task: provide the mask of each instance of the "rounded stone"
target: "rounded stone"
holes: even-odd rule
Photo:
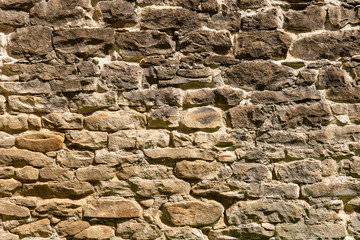
[[[46,152],[59,150],[62,148],[64,140],[64,136],[62,133],[50,132],[35,132],[31,133],[27,133],[23,135],[18,137],[16,140],[16,145],[17,147],[26,149],[37,152]]]

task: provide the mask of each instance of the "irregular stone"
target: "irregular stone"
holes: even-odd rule
[[[209,238],[210,240],[221,239],[235,239],[239,240],[254,239],[264,239],[272,237],[274,234],[274,230],[264,228],[260,224],[254,223],[250,223],[248,224],[244,224],[234,227],[230,227],[223,229],[215,230],[211,230],[209,234]]]
[[[0,132],[0,148],[10,148],[15,145],[15,137],[11,135],[4,132]]]
[[[169,203],[164,203],[163,208],[169,221],[176,226],[190,226],[195,227],[211,225],[215,224],[219,219],[223,213],[224,209],[220,203],[213,201],[202,202],[198,201],[183,201],[185,202]]]
[[[288,34],[284,32],[276,31],[253,31],[251,32],[246,32],[238,33],[235,37],[235,57],[242,59],[285,59],[289,48],[292,41],[292,37]]]
[[[148,124],[150,127],[157,128],[165,128],[169,127],[171,128],[180,126],[179,125],[179,112],[177,107],[165,106],[158,109],[153,110],[149,113],[148,120]]]
[[[167,34],[156,31],[142,31],[140,32],[121,32],[117,34],[116,39],[116,43],[119,47],[119,53],[123,60],[139,60],[146,56],[157,55],[168,55],[172,54],[175,50],[175,44]]]
[[[115,236],[115,232],[112,227],[101,225],[93,225],[79,233],[74,236],[75,239],[109,239]]]
[[[82,90],[81,81],[78,79],[70,79],[68,80],[53,80],[49,82],[50,85],[53,92],[78,92]]]
[[[146,240],[151,240],[160,237],[160,234],[156,227],[152,225],[145,223],[140,223],[128,221],[128,222],[121,223],[117,225],[116,235],[117,235],[123,238],[128,239],[141,240],[139,239]]]
[[[347,87],[342,87],[330,88],[326,93],[326,97],[330,100],[334,101],[349,102],[360,102],[360,88],[358,87],[351,87],[345,86]]]
[[[103,132],[99,132],[81,131],[70,131],[66,136],[67,141],[69,146],[76,146],[80,148],[94,149],[98,149],[105,148],[107,144],[107,133]]]
[[[44,83],[37,80],[33,80],[35,81],[23,82],[1,82],[0,85],[0,93],[11,94],[46,94],[51,93],[51,89],[49,84],[48,83]]]
[[[28,24],[29,22],[29,16],[25,12],[21,12],[10,10],[6,11],[2,9],[0,9],[0,14],[2,17],[0,20],[0,29],[2,28],[5,30],[13,30],[13,28],[21,27]]]
[[[43,198],[65,198],[76,199],[88,196],[94,192],[94,188],[90,183],[86,182],[73,182],[67,181],[69,182],[60,182],[42,183],[24,184],[21,194],[24,196],[35,196]]]
[[[111,91],[110,92],[102,93],[93,93],[91,94],[81,93],[77,95],[73,98],[72,99],[69,104],[69,107],[72,112],[83,113],[87,113],[100,109],[108,107],[114,106],[116,102],[117,95],[115,92]]]
[[[86,206],[84,206],[84,217],[108,218],[136,218],[142,216],[142,209],[138,203],[134,201],[122,199],[121,200],[99,199],[97,200],[88,200]]]
[[[346,71],[339,68],[333,67],[335,66],[331,66],[329,67],[323,68],[319,70],[319,77],[318,86],[322,88],[337,87],[343,87],[350,86],[351,83],[347,76],[347,72]]]
[[[10,166],[12,165],[17,166],[21,166],[30,165],[36,167],[42,167],[51,166],[54,164],[54,160],[51,158],[44,155],[40,153],[32,152],[27,150],[9,149],[0,149],[0,164],[6,166]]]
[[[62,148],[64,140],[64,134],[56,132],[29,132],[31,133],[27,133],[23,134],[16,138],[16,145],[18,148],[22,148],[37,152],[46,152],[59,150]]]
[[[50,237],[51,233],[52,233],[52,229],[50,225],[50,220],[46,218],[40,220],[26,224],[17,227],[11,230],[12,233],[16,234],[21,237]]]
[[[322,180],[321,166],[321,162],[317,160],[301,160],[299,161],[295,161],[287,163],[281,164],[276,165],[274,169],[277,177],[279,179],[286,182],[305,183],[314,183],[318,182]]]
[[[113,178],[115,176],[114,175],[111,170],[107,167],[102,165],[97,165],[99,166],[91,166],[77,169],[76,174],[77,179],[81,181],[95,181],[108,180]]]
[[[350,121],[356,124],[359,124],[360,122],[360,117],[358,113],[359,113],[360,109],[360,104],[351,104],[349,105],[348,114]]]
[[[73,54],[80,57],[86,58],[90,56],[104,56],[112,46],[114,42],[114,30],[109,29],[95,28],[76,28],[64,30],[54,31],[53,36],[53,44],[56,51],[61,54]]]
[[[205,130],[212,130],[220,128],[222,125],[222,115],[220,111],[214,108],[210,107],[195,107],[197,108],[192,108],[183,113],[183,115],[181,119],[181,123],[184,127],[194,129]]]
[[[142,69],[138,66],[128,64],[124,62],[116,61],[115,62],[111,62],[107,64],[104,64],[102,71],[102,76],[109,88],[116,90],[128,90],[135,89],[139,88],[139,85],[142,80]]]
[[[215,104],[215,94],[213,90],[211,89],[201,89],[197,90],[190,90],[186,91],[186,96],[184,100],[184,105],[195,106],[210,105]]]
[[[179,240],[183,239],[196,240],[202,240],[206,239],[206,237],[199,229],[187,227],[180,227],[178,228],[172,228],[168,230],[165,231],[165,233],[166,237],[170,240]]]
[[[16,191],[21,189],[22,184],[18,181],[14,179],[0,179],[0,196],[3,197],[9,197],[13,195]]]
[[[44,127],[52,129],[66,130],[71,129],[82,129],[83,123],[83,116],[80,114],[73,113],[67,112],[63,112],[65,113],[51,113],[42,116],[42,123]]]
[[[195,12],[190,11],[186,9],[180,8],[157,9],[151,7],[147,7],[142,10],[140,26],[143,28],[148,29],[159,30],[164,31],[169,30],[188,31],[202,27],[201,26],[201,21]]]
[[[233,128],[256,128],[261,126],[265,120],[264,115],[261,109],[255,105],[239,105],[236,107],[232,108],[228,111],[228,115],[230,119],[231,124]]]
[[[319,130],[317,130],[309,131],[309,139],[311,144],[321,143],[334,145],[335,144],[339,144],[347,142],[352,142],[356,141],[356,142],[360,140],[360,127],[356,125],[351,125],[340,127],[335,125],[331,125],[326,127]]]
[[[14,176],[14,168],[12,167],[0,167],[0,179],[4,179],[11,178]]]
[[[269,61],[257,60],[253,61],[242,61],[238,64],[231,67],[225,71],[224,76],[224,82],[229,85],[233,87],[242,88],[248,90],[280,90],[286,87],[293,85],[294,75],[294,71],[290,68],[285,66],[281,66]]]
[[[190,191],[190,184],[182,180],[176,179],[155,180],[151,180],[136,178],[132,178],[128,180],[130,184],[131,188],[138,196],[145,197],[150,198],[148,197],[160,196],[183,195],[188,195]]]
[[[302,10],[288,10],[284,16],[284,28],[287,29],[295,30],[300,31],[306,31],[319,30],[324,28],[324,26],[326,18],[326,10],[324,9],[320,6],[310,6]]]
[[[110,196],[129,197],[133,197],[136,195],[131,189],[131,187],[129,183],[125,181],[111,180],[113,181],[101,181],[97,184],[96,189],[97,194],[100,196]]]
[[[347,8],[343,6],[331,6],[328,8],[329,20],[330,24],[336,27],[340,27],[340,28],[344,27],[348,24],[356,24],[360,22],[357,12],[355,8]]]
[[[127,180],[133,177],[139,177],[139,178],[152,180],[157,179],[167,179],[171,177],[173,175],[169,173],[169,168],[166,167],[161,165],[145,165],[141,166],[135,166],[125,167],[121,169],[117,172],[117,177],[120,179]]]
[[[85,167],[91,165],[94,161],[94,153],[89,151],[60,151],[57,155],[57,162],[61,167],[68,168],[76,168]]]
[[[10,54],[31,59],[41,59],[46,57],[49,53],[53,51],[52,42],[51,43],[52,32],[51,28],[43,26],[30,26],[22,28],[16,30],[16,32],[12,33],[10,37],[9,46]]]
[[[229,32],[219,31],[219,32],[204,30],[197,30],[199,31],[194,31],[180,35],[179,40],[179,51],[185,54],[189,53],[202,52],[214,52],[220,54],[226,55],[229,51],[232,45],[232,44]]]
[[[110,167],[114,167],[118,165],[121,165],[125,163],[129,163],[133,164],[140,161],[144,160],[144,154],[140,151],[130,152],[118,151],[114,152],[110,152],[105,149],[101,150],[96,151],[95,162],[98,164],[105,164],[109,166]]]
[[[33,113],[42,113],[59,112],[63,112],[67,111],[68,102],[66,97],[63,97],[54,95],[50,95],[46,97],[40,95],[34,96],[26,95],[28,96],[8,96],[8,103],[11,110],[16,112]]]
[[[1,239],[14,240],[18,240],[20,239],[19,236],[15,235],[16,234],[11,234],[10,232],[2,230],[0,230],[0,237]]]
[[[161,149],[145,149],[144,152],[145,156],[146,156],[152,159],[171,159],[175,160],[188,159],[197,159],[211,161],[215,159],[215,153],[211,151],[201,149],[187,148],[165,148]]]
[[[6,105],[6,101],[7,101],[5,97],[1,95],[0,96],[0,114],[4,114],[5,113]]]
[[[159,81],[159,86],[165,87],[169,87],[170,86],[184,88],[182,89],[195,88],[214,87],[213,77],[199,78],[190,78],[180,77],[176,77],[170,80],[163,80]]]
[[[238,0],[237,2],[237,6],[241,8],[253,9],[258,8],[264,7],[268,5],[267,4],[266,0]]]
[[[56,227],[57,233],[61,236],[72,236],[77,234],[90,227],[91,226],[88,222],[79,220],[64,220],[66,221],[61,221]]]
[[[273,8],[266,11],[253,15],[245,17],[242,20],[242,25],[241,25],[243,30],[271,30],[276,29],[279,27],[280,23],[280,15],[277,9]]]
[[[102,14],[102,18],[106,24],[111,26],[114,27],[124,27],[130,24],[134,24],[136,22],[135,5],[135,4],[124,0],[116,1],[112,0],[114,1],[103,1],[98,4]]]
[[[237,179],[247,182],[254,182],[267,181],[271,180],[272,176],[272,175],[268,167],[262,164],[252,163],[235,163],[231,165],[231,167],[235,175],[234,177]]]
[[[307,140],[307,136],[306,134],[301,132],[283,131],[270,131],[266,133],[256,138],[256,139],[260,146],[260,143],[276,144],[291,145],[303,145],[305,144]]]
[[[39,170],[39,179],[42,181],[57,181],[61,182],[62,181],[69,181],[73,179],[74,177],[74,173],[66,168],[54,168],[46,167]]]
[[[28,129],[28,115],[22,114],[13,115],[3,114],[5,115],[0,115],[0,130],[7,131],[23,131]]]
[[[312,86],[309,87],[292,88],[288,88],[281,91],[270,91],[266,90],[262,91],[254,91],[251,95],[251,102],[254,104],[260,104],[279,103],[292,102],[292,101],[296,102],[300,102],[312,100],[321,100],[320,92],[316,90],[316,88]]]
[[[15,169],[15,178],[23,182],[28,182],[37,181],[39,177],[39,170],[33,167],[29,166],[25,166],[24,168],[19,169]]]
[[[0,202],[0,214],[3,216],[7,217],[22,218],[26,218],[30,216],[30,210],[24,207],[18,206],[15,204],[9,202],[1,201]]]
[[[82,206],[80,202],[64,199],[52,199],[50,200],[42,200],[38,202],[35,211],[34,215],[43,216],[50,216],[69,217],[81,217],[82,213]]]
[[[307,185],[302,186],[301,191],[303,196],[308,197],[338,197],[357,196],[357,192],[358,192],[360,187],[360,183],[358,181],[349,179],[335,179],[330,182],[323,182]]]
[[[301,222],[294,224],[280,224],[276,225],[276,232],[279,237],[286,239],[292,239],[296,240],[305,239],[316,239],[337,238],[342,238],[346,236],[346,226],[341,223],[327,223],[311,225],[307,225]]]
[[[227,30],[231,32],[237,32],[240,30],[241,24],[241,14],[240,12],[236,12],[230,11],[232,12],[224,13],[218,13],[212,16],[208,26],[217,30]]]
[[[308,60],[325,59],[334,60],[340,57],[350,57],[359,54],[359,48],[360,42],[358,38],[359,31],[355,30],[346,30],[342,31],[332,32],[327,32],[315,34],[308,36],[303,37],[293,43],[292,50],[289,52],[294,56],[303,59]]]
[[[146,123],[146,116],[133,110],[121,110],[114,112],[98,112],[94,114],[84,118],[84,127],[90,130],[95,131],[111,131],[113,132],[126,129],[139,129],[144,127]]]
[[[215,161],[211,162],[201,161],[202,160],[197,160],[195,161],[185,161],[177,162],[174,168],[174,175],[178,177],[178,178],[187,179],[216,179],[219,177],[221,169],[224,167],[221,163]]]
[[[91,9],[91,5],[89,0],[82,0],[74,2],[70,0],[63,1],[57,0],[52,0],[48,1],[40,1],[30,10],[31,22],[34,25],[39,25],[62,26],[75,26],[84,25],[84,21],[86,18],[86,12]],[[53,9],[57,9],[57,11],[53,11]]]
[[[2,0],[2,5],[6,7],[7,8],[13,8],[18,9],[27,10],[32,7],[35,3],[39,1],[40,0]]]
[[[79,72],[80,75],[84,77],[90,77],[97,76],[101,73],[100,72],[98,65],[97,65],[91,61],[84,61],[77,64],[77,68]]]
[[[305,213],[303,207],[301,205],[288,201],[281,200],[259,199],[260,200],[243,201],[236,203],[226,210],[226,214],[229,224],[234,225],[238,225],[246,223],[258,222],[265,223],[271,223],[294,222],[299,221]]]
[[[298,185],[297,184],[289,183],[274,183],[270,182],[268,183],[262,183],[260,189],[260,195],[269,198],[278,198],[295,199],[299,198],[300,189]]]

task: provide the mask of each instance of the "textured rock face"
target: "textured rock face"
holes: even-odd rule
[[[360,239],[360,29],[360,0],[75,0],[0,0],[0,240],[80,239],[125,240],[244,240],[252,239],[291,240],[351,240]]]

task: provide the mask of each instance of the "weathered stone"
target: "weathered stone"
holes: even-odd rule
[[[294,75],[294,71],[290,68],[285,66],[281,66],[269,61],[256,60],[254,61],[243,61],[238,64],[233,66],[225,71],[224,78],[224,82],[229,85],[233,87],[238,87],[243,88],[247,90],[279,90],[289,86],[293,85]]]
[[[237,2],[237,6],[241,8],[245,8],[252,9],[259,8],[267,6],[267,4],[266,0],[238,0]]]
[[[260,108],[255,105],[238,105],[237,107],[231,108],[228,112],[231,124],[233,128],[253,128],[260,127],[264,121],[264,117],[263,113]]]
[[[76,174],[77,179],[81,181],[93,181],[108,180],[113,178],[115,176],[114,175],[111,170],[105,166],[99,165],[97,166],[91,166],[77,169]]]
[[[11,232],[16,234],[21,237],[50,237],[51,233],[52,233],[52,229],[50,225],[50,220],[46,218],[37,221],[22,225],[11,230]]]
[[[91,226],[88,222],[79,220],[67,220],[60,222],[56,227],[57,233],[61,236],[72,236],[77,234],[90,227]]]
[[[282,59],[286,58],[287,52],[290,46],[292,39],[290,35],[284,32],[276,31],[254,31],[250,32],[246,32],[238,33],[235,37],[235,57],[243,59]]]
[[[14,168],[12,167],[0,167],[0,179],[4,179],[11,178],[14,176]]]
[[[113,62],[103,65],[102,76],[109,88],[116,90],[121,90],[125,89],[126,90],[137,89],[139,86],[139,84],[142,80],[142,69],[138,66],[128,64],[124,62],[115,61],[117,62]]]
[[[184,88],[182,89],[194,88],[198,88],[203,87],[201,88],[207,87],[211,87],[215,86],[212,77],[200,78],[192,78],[180,77],[176,77],[170,80],[163,80],[159,81],[159,86],[166,87],[172,86],[177,87]]]
[[[19,236],[18,236],[14,234],[10,234],[12,233],[2,230],[0,230],[0,237],[1,239],[14,240],[18,240],[20,239]]]
[[[0,29],[8,30],[12,30],[14,28],[21,27],[28,24],[29,22],[29,16],[25,12],[21,12],[10,10],[6,11],[2,9],[0,9],[0,14],[2,17],[0,20]]]
[[[360,188],[360,182],[359,182],[355,180],[347,179],[341,180],[343,179],[335,179],[330,182],[323,182],[307,185],[302,186],[301,191],[303,196],[308,197],[337,197],[356,196]]]
[[[175,50],[175,45],[169,36],[163,33],[156,31],[142,31],[140,32],[122,32],[117,34],[116,39],[116,43],[119,47],[119,53],[121,57],[125,60],[139,60],[146,56],[155,55],[168,55],[172,54]]]
[[[8,102],[9,106],[12,110],[16,112],[33,113],[43,113],[58,112],[62,112],[67,111],[68,102],[66,97],[62,97],[54,95],[51,95],[47,97],[42,96],[38,95],[32,96],[29,95],[25,96],[14,96],[8,96]]]
[[[268,10],[264,12],[261,12],[257,14],[242,18],[242,29],[245,30],[271,30],[276,29],[279,27],[280,23],[280,15],[277,9],[273,8]]]
[[[46,57],[49,53],[53,51],[52,43],[51,40],[52,32],[51,28],[42,26],[31,26],[18,29],[15,32],[11,34],[9,44],[10,54],[22,57],[33,59],[40,59]]]
[[[360,43],[359,38],[359,30],[343,30],[345,31],[333,32],[328,32],[315,34],[301,38],[293,43],[291,54],[299,58],[307,60],[318,59],[324,59],[334,60],[340,57],[350,57],[356,55],[360,53],[359,48]]]
[[[179,240],[183,239],[194,240],[202,240],[206,239],[206,237],[199,229],[187,227],[181,227],[177,228],[172,228],[166,231],[165,232],[166,237],[170,240]]]
[[[102,18],[106,24],[111,26],[114,27],[123,27],[136,22],[135,5],[136,4],[123,0],[117,1],[111,0],[113,1],[103,1],[98,4],[102,14]]]
[[[359,141],[360,139],[360,127],[355,125],[352,125],[340,127],[335,125],[336,126],[332,125],[326,127],[319,130],[317,130],[309,131],[309,137],[310,143],[314,144],[316,143],[333,144],[337,144],[341,143]]]
[[[84,118],[84,127],[90,130],[95,131],[109,131],[113,132],[126,129],[139,129],[144,127],[146,123],[146,116],[142,114],[132,110],[122,110],[114,112],[98,112],[93,115]]]
[[[276,231],[277,235],[281,238],[298,240],[303,239],[316,239],[337,238],[342,238],[346,236],[346,225],[339,223],[327,223],[311,225],[307,225],[301,222],[296,224],[280,224],[276,225]]]
[[[209,234],[209,240],[224,239],[235,239],[239,240],[254,239],[266,239],[272,237],[274,234],[274,230],[270,229],[267,229],[256,223],[251,223],[247,224],[243,224],[235,227],[231,227],[223,229],[215,230],[211,230]]]
[[[271,182],[267,183],[262,183],[260,189],[260,195],[269,198],[280,198],[293,199],[297,199],[299,196],[300,189],[298,185],[297,184],[289,183],[274,183]]]
[[[128,239],[141,240],[139,239],[146,240],[151,240],[160,237],[160,234],[156,227],[146,223],[140,223],[128,221],[128,222],[121,223],[117,225],[116,235],[117,235],[123,238]]]
[[[67,112],[63,112],[65,113],[51,113],[42,116],[42,123],[46,128],[63,130],[72,129],[82,129],[83,125],[83,116],[80,114],[73,113]]]
[[[81,131],[70,131],[66,136],[69,146],[76,146],[81,148],[94,149],[98,149],[105,148],[107,144],[107,133],[103,132],[99,132]]]
[[[213,162],[207,162],[199,160],[195,161],[183,161],[176,163],[174,170],[174,174],[179,178],[188,179],[216,179],[219,177],[221,169],[224,168],[222,164],[215,161]]]
[[[318,86],[322,88],[337,87],[343,87],[350,86],[351,83],[347,76],[347,75],[346,71],[335,67],[332,66],[320,69],[319,73],[319,77]]]
[[[110,196],[129,197],[133,197],[136,195],[131,189],[131,187],[129,183],[125,181],[111,180],[113,181],[101,181],[97,184],[96,189],[97,194],[100,196]]]
[[[41,1],[39,0],[2,0],[2,5],[6,7],[7,8],[11,8],[18,9],[27,10],[33,6],[36,2]]]
[[[65,168],[76,168],[85,167],[91,165],[94,161],[94,153],[89,151],[60,151],[57,156],[57,161],[59,165]]]
[[[61,54],[73,54],[80,57],[86,58],[90,56],[104,56],[107,52],[112,46],[114,42],[114,30],[109,29],[93,28],[75,28],[64,30],[54,31],[53,36],[53,43],[55,50]]]
[[[293,30],[304,31],[319,30],[324,28],[324,26],[326,18],[326,10],[319,6],[310,6],[305,9],[300,11],[296,10],[288,10],[284,16],[284,28]]]
[[[108,218],[134,218],[142,216],[142,210],[139,204],[133,201],[124,199],[118,200],[101,199],[97,200],[88,200],[86,206],[84,206],[84,217]]]
[[[148,117],[148,125],[151,127],[155,128],[159,128],[163,127],[165,128],[170,127],[170,128],[179,126],[179,115],[178,108],[169,106],[165,106],[158,109],[152,110]]]
[[[235,163],[231,165],[231,166],[235,175],[235,178],[247,182],[254,182],[267,181],[271,180],[272,176],[271,172],[270,171],[266,166],[262,164],[252,163]]]
[[[144,150],[144,154],[148,157],[152,159],[172,159],[176,160],[187,159],[197,159],[211,161],[215,159],[215,153],[211,151],[201,149],[181,148],[165,148],[161,149],[146,149]]]
[[[70,79],[68,80],[53,80],[49,82],[50,85],[53,92],[78,92],[82,90],[81,81],[78,79]]]
[[[48,1],[40,1],[30,10],[31,22],[34,25],[39,25],[62,26],[75,26],[84,25],[84,21],[86,16],[86,12],[91,9],[91,4],[89,0],[81,0],[76,2],[69,0],[64,1],[56,0],[52,0]],[[55,8],[58,11],[54,11]]]
[[[36,196],[44,198],[73,198],[75,199],[85,197],[93,193],[94,189],[90,183],[86,182],[72,182],[59,182],[45,183],[23,184],[22,195],[27,196]]]
[[[7,131],[23,131],[28,129],[28,115],[22,114],[13,115],[3,114],[5,115],[0,115],[0,130]]]
[[[215,104],[215,94],[213,90],[211,89],[202,89],[198,90],[189,90],[186,92],[186,96],[184,100],[184,105],[197,106],[208,105]]]
[[[148,197],[146,198],[157,196],[183,195],[188,195],[190,191],[190,184],[182,180],[176,179],[155,180],[151,180],[136,178],[132,178],[128,180],[133,191],[138,195],[142,197]]]
[[[347,8],[343,6],[330,6],[328,10],[329,20],[329,21],[333,26],[342,28],[348,24],[354,24],[359,23],[360,20],[358,16],[357,12],[355,8]]]
[[[8,197],[12,196],[12,194],[21,188],[22,184],[18,181],[14,179],[0,179],[0,196],[3,197]]]
[[[279,200],[259,199],[261,200],[243,201],[239,202],[235,204],[226,210],[226,213],[229,224],[233,225],[237,225],[254,222],[269,223],[295,222],[300,220],[301,217],[305,214],[303,206],[289,201]]]
[[[106,164],[111,167],[112,167],[126,163],[130,163],[132,164],[143,160],[145,155],[141,152],[143,151],[128,152],[120,151],[110,152],[105,149],[101,150],[96,151],[95,162],[98,164]],[[109,139],[110,141],[110,136]]]
[[[142,16],[140,26],[147,29],[160,30],[173,30],[188,31],[202,27],[201,26],[201,21],[197,15],[197,14],[193,12],[186,9],[179,8],[159,9],[147,7],[142,10]]]
[[[41,181],[57,181],[61,182],[62,181],[69,181],[73,179],[74,177],[74,173],[66,168],[56,168],[46,167],[39,170],[39,177]]]
[[[16,145],[18,148],[22,148],[37,152],[46,152],[59,150],[62,148],[64,140],[64,134],[55,132],[34,132],[30,133],[27,133],[23,134],[16,138]]]
[[[50,216],[69,217],[81,217],[82,213],[82,206],[80,202],[64,199],[52,199],[50,200],[43,200],[38,202],[35,211],[34,215],[43,216]]]
[[[91,94],[81,93],[77,95],[73,98],[72,99],[69,104],[69,107],[72,112],[83,113],[87,113],[100,109],[113,106],[116,104],[117,93],[110,91],[109,92],[103,93],[95,93]]]
[[[1,82],[0,85],[0,93],[13,94],[47,94],[51,92],[51,89],[49,83],[44,83],[37,80],[33,80],[35,81],[23,82]]]
[[[347,87],[342,87],[330,88],[326,93],[326,95],[328,99],[333,101],[350,102],[360,102],[360,88],[358,87],[351,87],[345,86]]]
[[[181,119],[181,123],[184,127],[193,129],[208,130],[214,130],[220,128],[222,125],[222,116],[220,111],[214,108],[210,107],[199,107],[195,108],[192,108],[183,113],[183,115]]]
[[[223,213],[224,209],[221,204],[214,201],[201,202],[199,201],[186,201],[188,202],[166,203],[163,207],[165,212],[168,218],[171,223],[177,226],[191,226],[196,227],[201,226],[212,225],[216,223],[219,219]]]
[[[80,75],[84,77],[89,77],[98,76],[100,73],[99,68],[100,67],[91,61],[84,61],[77,64],[77,68],[79,72]]]
[[[160,165],[146,165],[142,166],[134,166],[122,168],[117,174],[118,179],[122,179],[126,180],[133,177],[138,177],[144,179],[150,179],[148,180],[155,179],[166,179],[170,178],[172,174],[169,173],[169,169],[167,167]]]
[[[75,239],[109,239],[115,236],[115,232],[112,227],[101,225],[93,225],[79,233],[74,236]]]
[[[224,55],[228,53],[232,45],[230,36],[229,32],[217,32],[205,30],[197,30],[199,31],[194,31],[180,35],[179,40],[179,46],[180,52],[187,54],[187,53],[202,52],[214,52],[220,54],[224,54]]]
[[[262,142],[263,143],[274,144],[293,145],[303,145],[305,144],[307,140],[307,136],[306,134],[302,132],[290,131],[270,131],[266,133],[256,138],[256,139],[260,146]]]
[[[241,24],[241,13],[239,12],[232,12],[232,11],[225,14],[224,13],[220,13],[213,15],[209,23],[209,27],[219,30],[223,30],[223,29],[227,30],[231,32],[237,32],[240,30]]]
[[[7,101],[5,97],[1,95],[0,96],[0,114],[4,114],[5,113],[6,105],[6,101]]]
[[[360,109],[360,104],[350,104],[348,110],[348,114],[350,121],[356,124],[359,124],[360,122],[360,117],[358,113],[359,113]]]
[[[15,137],[11,135],[4,132],[0,132],[0,148],[10,148],[15,145]]]
[[[22,218],[26,218],[30,216],[30,210],[24,207],[18,206],[15,204],[9,202],[1,201],[0,202],[0,214],[3,216],[7,217]]]
[[[29,166],[25,166],[24,168],[19,169],[15,169],[15,178],[19,180],[24,182],[28,182],[37,181],[39,177],[39,170],[33,167]]]
[[[30,165],[35,167],[39,167],[52,166],[54,163],[53,159],[42,154],[25,150],[11,149],[0,149],[0,165],[11,166],[11,165],[18,166]]]
[[[302,160],[300,161],[294,161],[289,163],[279,164],[275,166],[275,173],[278,179],[286,182],[305,183],[313,183],[318,182],[322,180],[321,171],[321,162],[317,160]]]

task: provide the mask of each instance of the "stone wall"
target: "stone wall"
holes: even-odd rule
[[[152,240],[318,239],[360,239],[360,19],[359,0],[51,0],[0,0],[0,240],[71,239]]]

